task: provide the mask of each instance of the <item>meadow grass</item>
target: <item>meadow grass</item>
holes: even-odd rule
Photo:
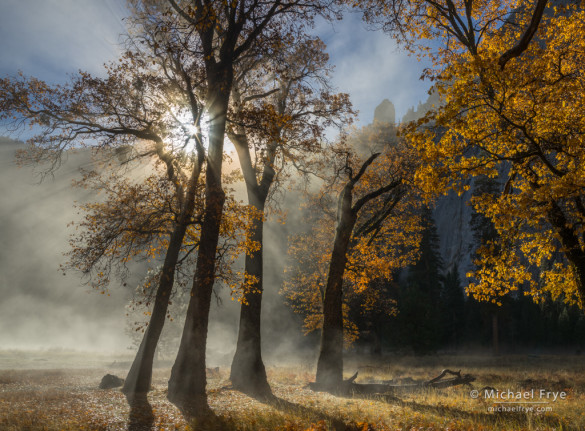
[[[549,408],[548,412],[490,412],[490,407],[498,406],[493,400],[470,397],[471,388],[463,386],[437,390],[428,389],[383,396],[357,397],[341,397],[322,392],[314,392],[307,387],[308,382],[314,380],[313,366],[308,364],[283,367],[268,367],[268,376],[276,399],[263,403],[231,389],[228,368],[222,368],[208,375],[209,404],[217,416],[205,422],[188,423],[176,408],[166,400],[166,385],[170,372],[168,368],[156,369],[153,378],[153,388],[148,397],[154,413],[154,429],[161,430],[322,430],[585,430],[585,358],[574,356],[535,356],[519,355],[497,357],[475,356],[429,356],[425,357],[391,356],[377,359],[351,358],[346,361],[347,377],[359,370],[358,382],[406,379],[425,380],[437,375],[444,367],[476,376],[473,388],[478,389],[488,386],[498,390],[567,392],[566,399],[538,406]],[[125,369],[97,368],[38,369],[0,370],[0,429],[10,431],[31,430],[127,430],[130,410],[125,397],[117,390],[99,390],[98,385],[101,377],[108,372],[123,376]]]

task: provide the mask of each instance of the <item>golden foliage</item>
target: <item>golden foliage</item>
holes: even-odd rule
[[[473,200],[474,208],[493,222],[500,238],[480,247],[477,272],[468,275],[475,279],[467,290],[478,298],[499,303],[499,297],[522,286],[536,299],[546,294],[583,304],[585,297],[584,185],[585,181],[584,109],[585,12],[579,4],[552,5],[545,12],[533,40],[522,55],[502,64],[501,55],[516,44],[532,17],[533,9],[518,1],[394,1],[384,3],[404,6],[399,17],[376,0],[357,3],[370,7],[365,16],[372,21],[384,22],[387,29],[399,35],[410,49],[430,59],[433,65],[424,74],[436,81],[434,88],[444,103],[402,131],[405,139],[419,152],[422,164],[416,175],[417,184],[426,192],[442,193],[451,188],[461,192],[471,177],[484,176],[501,179],[502,196],[480,195]]]

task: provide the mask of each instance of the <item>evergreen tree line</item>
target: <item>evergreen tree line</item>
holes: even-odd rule
[[[365,312],[358,306],[352,307],[353,319],[360,331],[360,339],[356,344],[356,349],[364,348],[375,354],[391,351],[405,353],[425,354],[440,351],[451,352],[494,349],[495,353],[538,352],[562,350],[580,353],[585,345],[585,317],[576,306],[567,305],[561,298],[554,301],[549,297],[537,304],[520,290],[503,298],[501,306],[485,302],[480,302],[466,295],[456,264],[447,270],[439,252],[439,240],[431,209],[426,209],[423,214],[424,230],[420,246],[420,255],[417,262],[395,277],[395,282],[380,286],[386,298],[395,301],[396,315],[381,311]],[[471,228],[477,245],[496,233],[488,220],[474,212],[471,222]],[[475,189],[479,192],[496,186],[488,180],[480,178]]]

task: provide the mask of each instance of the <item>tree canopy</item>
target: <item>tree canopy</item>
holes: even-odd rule
[[[442,192],[449,189],[463,190],[472,176],[500,177],[505,186],[500,194],[484,194],[473,199],[474,208],[492,220],[499,236],[482,247],[478,271],[469,275],[475,278],[468,290],[478,298],[499,302],[498,297],[527,284],[529,293],[537,300],[545,292],[568,301],[582,303],[585,296],[583,221],[583,119],[580,114],[583,102],[582,43],[585,22],[582,6],[568,2],[549,2],[487,1],[447,1],[421,1],[359,2],[365,9],[365,17],[401,39],[412,50],[431,59],[434,63],[424,74],[431,79],[444,104],[433,109],[421,120],[405,129],[404,137],[420,151],[423,163],[416,177],[426,191]]]

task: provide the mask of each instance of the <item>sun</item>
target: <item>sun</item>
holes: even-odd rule
[[[172,125],[172,135],[173,147],[175,150],[191,154],[196,151],[196,136],[200,135],[204,149],[207,149],[210,129],[210,116],[204,111],[199,122],[199,128],[195,123],[189,109],[176,109],[171,112]],[[224,142],[224,153],[233,155],[236,150],[232,143],[226,135]]]
[[[172,121],[173,125],[172,130],[172,137],[174,149],[188,153],[193,153],[196,149],[196,142],[197,136],[200,136],[205,147],[207,146],[207,140],[209,129],[208,115],[203,114],[199,122],[199,126],[195,124],[195,121],[191,113],[188,109],[178,109],[171,112]]]

